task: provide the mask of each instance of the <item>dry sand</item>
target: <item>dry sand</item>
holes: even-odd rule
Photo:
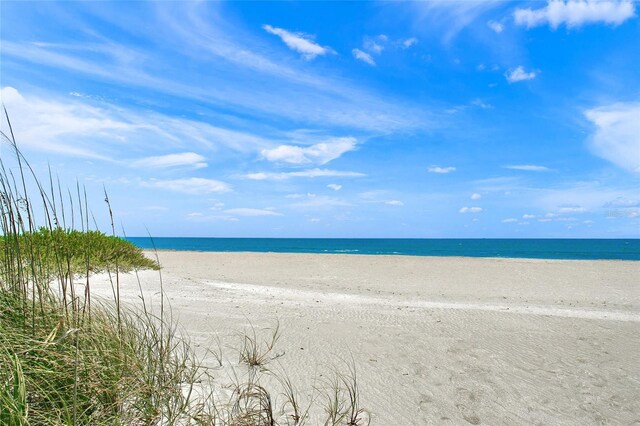
[[[217,334],[224,342],[237,340],[237,333],[253,325],[259,331],[279,322],[283,333],[276,350],[285,354],[273,365],[284,369],[304,396],[321,374],[326,378],[332,364],[346,371],[344,361],[353,358],[357,368],[362,405],[370,410],[374,425],[478,424],[499,425],[530,424],[557,425],[640,424],[640,262],[453,258],[431,257],[239,253],[159,252],[164,289],[175,316],[200,350],[212,345]],[[144,272],[140,276],[148,297],[158,304],[158,272]],[[132,275],[122,278],[123,298],[136,302],[138,285]],[[227,362],[237,362],[237,354],[223,344]],[[94,289],[108,295],[104,284]],[[213,366],[216,360],[211,356],[206,361]]]

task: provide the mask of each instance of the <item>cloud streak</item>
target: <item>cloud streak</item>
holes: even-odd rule
[[[207,167],[206,158],[196,153],[190,152],[184,152],[186,153],[170,154],[159,156],[153,156],[144,158],[137,160],[132,163],[132,167],[153,168],[189,167],[197,169]]]
[[[353,56],[358,60],[367,63],[367,64],[372,66],[376,66],[376,63],[372,56],[368,53],[356,48],[355,47],[352,51]]]
[[[275,211],[266,209],[244,208],[232,208],[234,209],[229,209],[222,211],[225,213],[236,216],[252,217],[263,216],[282,216],[282,214]]]
[[[551,170],[548,167],[539,165],[534,165],[527,164],[523,165],[510,165],[504,166],[504,168],[514,170],[524,171],[541,172],[547,172]]]
[[[355,178],[367,176],[363,173],[348,171],[342,171],[316,168],[302,171],[286,172],[259,172],[249,173],[242,176],[243,178],[251,180],[282,180],[299,177],[304,178],[315,178],[334,177]]]
[[[120,156],[124,147],[134,145],[138,148],[149,151],[174,149],[189,145],[209,150],[225,147],[238,152],[249,153],[274,144],[272,140],[249,133],[215,126],[204,122],[168,116],[151,112],[143,112],[116,106],[103,102],[95,105],[88,100],[48,98],[22,94],[13,87],[5,87],[0,90],[0,96],[10,115],[14,129],[20,133],[20,142],[29,148],[76,157],[113,161]],[[143,167],[164,167],[188,165],[198,168],[206,166],[204,157],[192,152],[147,157],[134,164]]]
[[[38,44],[27,41],[4,40],[0,48],[2,56],[22,63],[44,65],[60,72],[88,75],[101,82],[115,83],[128,92],[133,88],[142,88],[174,96],[182,100],[198,101],[209,107],[247,117],[247,122],[268,117],[281,117],[326,127],[335,126],[377,132],[386,132],[391,130],[425,128],[434,125],[429,109],[419,105],[411,105],[404,100],[385,98],[355,81],[319,73],[301,65],[282,60],[259,38],[243,29],[241,24],[227,21],[209,9],[217,9],[213,3],[194,3],[178,7],[165,2],[154,7],[158,21],[144,23],[135,17],[128,18],[126,26],[117,20],[111,21],[115,28],[121,28],[119,35],[128,36],[131,28],[137,28],[136,37],[148,44],[165,46],[164,53],[174,56],[177,60],[168,62],[161,53],[137,47],[124,47],[114,42],[102,42],[111,37],[96,30],[95,36],[100,42],[89,44]],[[84,36],[81,29],[91,24],[81,19],[70,24],[69,31],[80,38]],[[146,31],[152,24],[167,27],[165,32]],[[53,13],[58,6],[50,4]],[[192,84],[195,78],[198,82],[197,86]],[[191,66],[175,66],[179,63]],[[200,72],[205,66],[207,73]]]
[[[462,207],[459,211],[459,213],[463,214],[468,213],[480,213],[484,210],[480,207],[474,206],[470,207],[466,206],[464,207]]]
[[[191,177],[193,178],[188,178],[169,180],[150,180],[142,183],[143,186],[151,187],[178,192],[193,195],[205,195],[215,193],[222,193],[229,192],[232,190],[230,185],[221,181],[211,179]]]
[[[456,167],[449,166],[447,167],[436,166],[434,165],[435,166],[431,166],[426,170],[430,173],[445,174],[451,173],[456,171]]]

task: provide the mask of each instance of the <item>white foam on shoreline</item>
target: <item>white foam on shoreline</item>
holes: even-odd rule
[[[515,314],[546,316],[617,321],[640,322],[640,313],[609,310],[577,308],[568,308],[552,306],[526,305],[502,305],[459,302],[439,302],[424,300],[406,300],[395,298],[385,298],[362,295],[328,292],[322,292],[300,289],[294,289],[260,285],[235,283],[216,281],[205,281],[205,284],[221,290],[246,296],[261,296],[261,299],[268,298],[313,304],[319,302],[328,303],[358,305],[379,305],[388,307],[482,311],[501,312]]]

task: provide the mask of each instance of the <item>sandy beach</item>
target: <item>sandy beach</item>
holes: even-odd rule
[[[216,346],[216,335],[222,340],[225,360],[236,363],[238,354],[227,346],[240,332],[253,326],[259,333],[279,322],[282,333],[276,352],[284,354],[273,365],[285,370],[303,396],[309,394],[319,376],[335,366],[343,370],[352,357],[357,369],[362,405],[370,411],[373,425],[472,424],[563,424],[640,424],[640,262],[452,258],[436,257],[183,252],[159,251],[164,290],[175,318],[200,351]],[[157,306],[159,285],[158,272],[141,272],[140,277],[147,299]],[[121,277],[122,298],[131,303],[139,303],[138,283],[132,274]],[[103,274],[95,279],[94,292],[108,296],[111,290]],[[205,362],[215,367],[216,358],[209,356]]]

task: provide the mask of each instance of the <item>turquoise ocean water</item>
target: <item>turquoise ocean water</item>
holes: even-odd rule
[[[556,259],[595,259],[640,260],[640,239],[318,239],[296,238],[165,238],[129,237],[128,240],[144,249],[205,251],[240,252],[316,253],[379,255],[446,256],[517,258]]]

